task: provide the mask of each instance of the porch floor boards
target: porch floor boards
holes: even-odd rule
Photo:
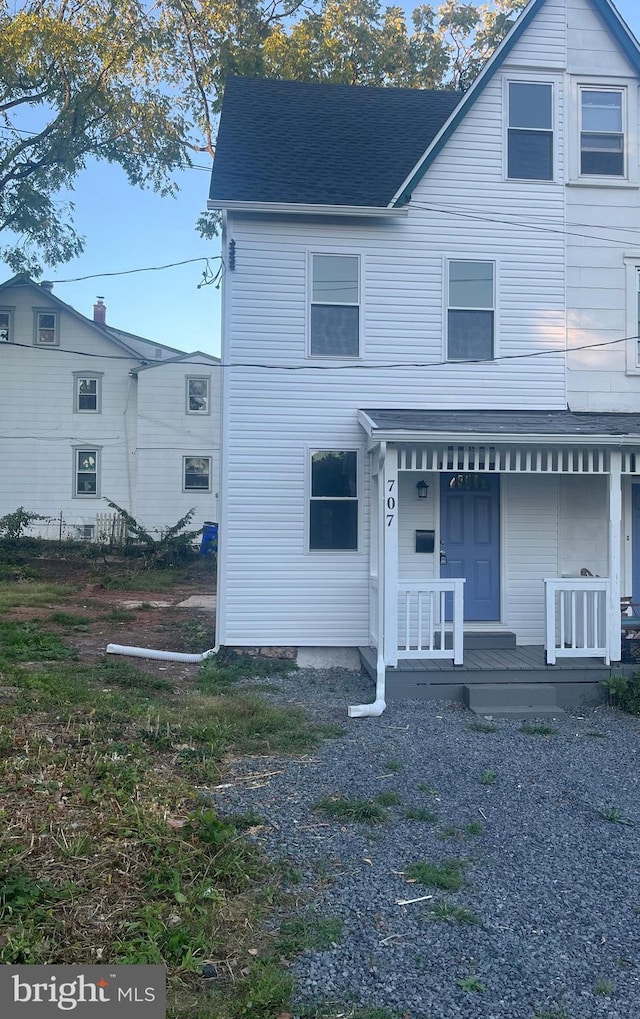
[[[386,669],[387,695],[389,701],[407,698],[465,700],[465,687],[488,684],[546,684],[555,688],[559,705],[564,707],[601,702],[604,698],[603,681],[614,675],[628,674],[638,667],[617,663],[607,666],[602,659],[586,658],[559,658],[554,666],[547,665],[544,646],[528,646],[499,649],[464,650],[464,665],[454,666],[450,659],[400,659],[397,667]],[[373,679],[376,675],[376,652],[371,648],[360,648],[360,655],[363,666]]]

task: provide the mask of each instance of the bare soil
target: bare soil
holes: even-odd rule
[[[180,606],[182,602],[195,595],[215,595],[215,574],[209,560],[198,560],[185,570],[176,571],[176,583],[167,588],[164,571],[154,586],[154,570],[143,571],[143,586],[135,587],[136,574],[124,569],[121,562],[115,561],[110,565],[81,560],[52,558],[29,560],[28,579],[64,585],[72,590],[46,605],[8,609],[6,618],[20,620],[42,620],[48,629],[57,632],[66,643],[77,651],[81,662],[91,665],[102,659],[109,643],[160,650],[199,653],[215,645],[215,610]],[[147,659],[131,658],[147,671],[177,681],[194,675],[197,665]],[[86,621],[81,623],[57,621],[51,617],[58,613]],[[126,577],[126,587],[117,586],[121,577]]]

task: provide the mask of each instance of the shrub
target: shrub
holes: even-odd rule
[[[640,715],[640,672],[636,672],[629,676],[614,676],[604,681],[603,685],[607,693],[609,706],[614,706],[633,715]]]

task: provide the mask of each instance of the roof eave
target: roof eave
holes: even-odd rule
[[[207,204],[208,210],[219,210],[241,212],[314,216],[380,218],[403,217],[408,215],[408,208],[400,207],[326,205],[307,203],[285,203],[208,199]]]
[[[392,428],[378,427],[373,419],[364,410],[358,410],[358,422],[373,442],[430,443],[453,445],[472,442],[476,445],[518,444],[553,445],[616,446],[640,446],[640,432],[636,435],[627,433],[613,434],[555,433],[550,434],[535,432],[526,433],[518,432],[479,432],[474,429],[451,431]]]

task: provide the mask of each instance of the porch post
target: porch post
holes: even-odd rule
[[[621,580],[621,549],[622,511],[621,468],[622,456],[620,450],[612,450],[610,456],[609,489],[609,577],[608,638],[607,644],[609,660],[617,662],[621,661],[621,637],[620,614]]]
[[[383,577],[384,589],[384,616],[383,623],[385,658],[386,664],[393,667],[397,666],[398,656],[398,490],[397,447],[387,445],[383,474],[383,483],[380,487],[381,499],[380,525],[383,537],[384,563]]]

